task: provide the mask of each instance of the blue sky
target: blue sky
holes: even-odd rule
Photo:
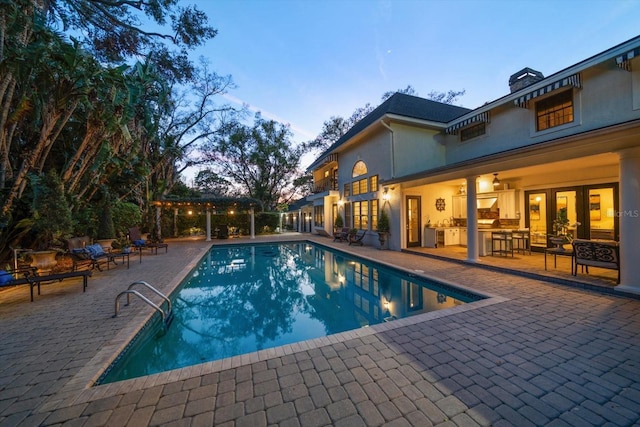
[[[412,86],[423,97],[432,91],[467,90],[456,104],[473,109],[509,93],[508,76],[525,67],[530,67],[548,76],[640,34],[640,0],[562,0],[548,1],[506,0],[484,1],[460,0],[400,0],[396,1],[356,0],[190,0],[208,15],[211,25],[218,29],[218,35],[195,53],[209,58],[213,69],[220,74],[231,74],[237,86],[225,97],[228,103],[249,104],[254,111],[261,111],[263,117],[291,125],[296,143],[312,139],[320,132],[323,122],[335,115],[347,117],[357,108],[369,103],[378,105],[383,92]]]

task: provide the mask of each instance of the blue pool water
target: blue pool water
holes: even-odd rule
[[[100,384],[142,376],[342,332],[386,321],[450,307],[483,298],[455,288],[408,275],[396,270],[306,242],[213,247],[172,296],[174,319],[164,335],[157,333],[162,329],[159,321],[147,326],[102,378]]]

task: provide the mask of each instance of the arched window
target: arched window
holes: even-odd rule
[[[352,173],[352,177],[354,178],[363,175],[367,174],[367,168],[366,164],[362,161],[361,160],[356,162],[353,168]]]

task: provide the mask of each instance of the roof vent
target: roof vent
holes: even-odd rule
[[[544,77],[542,73],[527,67],[512,75],[509,79],[509,84],[511,93],[515,92],[521,89],[531,85],[544,79]]]

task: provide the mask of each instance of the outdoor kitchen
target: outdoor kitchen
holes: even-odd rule
[[[501,190],[482,193],[478,193],[476,202],[477,210],[477,224],[479,248],[479,256],[491,255],[496,250],[494,245],[499,244],[492,239],[492,233],[495,239],[496,232],[516,230],[521,228],[519,201],[519,190],[505,188]],[[441,248],[447,246],[467,246],[467,194],[451,194],[451,209],[445,205],[445,210],[428,213],[423,235],[423,247],[434,248]],[[442,218],[441,213],[452,213],[449,217]],[[431,219],[432,215],[436,218],[432,223]],[[464,193],[461,189],[458,193]]]

